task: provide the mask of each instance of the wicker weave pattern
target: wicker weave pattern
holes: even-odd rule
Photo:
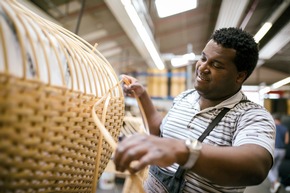
[[[8,35],[0,25],[0,51],[3,57],[4,64],[0,64],[0,193],[43,192],[69,192],[88,193],[95,192],[97,181],[105,168],[112,154],[112,149],[106,141],[102,140],[102,136],[91,115],[94,104],[110,91],[110,102],[102,102],[94,108],[99,119],[103,120],[104,125],[115,141],[117,141],[124,115],[124,99],[119,82],[114,72],[106,60],[92,47],[63,29],[36,16],[23,8],[14,0],[0,0],[0,11],[11,9],[15,12],[6,15],[17,15],[12,21],[19,19],[27,19],[42,30],[35,30],[37,37],[36,42],[29,36],[29,30],[22,34],[14,22],[14,26],[17,34],[19,53],[11,48],[7,39]],[[21,59],[18,65],[20,74],[12,74],[15,59],[9,53],[14,53]],[[44,51],[37,55],[37,50],[32,49],[36,44]],[[32,56],[32,66],[30,66],[29,59],[24,57],[26,52]],[[47,50],[54,50],[54,58],[59,60],[50,60],[51,52],[43,52]],[[41,43],[40,32],[46,34],[46,40]],[[50,36],[56,37],[57,43],[53,42]],[[30,74],[29,67],[33,68],[34,73]],[[49,47],[42,43],[48,41]],[[55,82],[55,77],[61,80]]]
[[[95,173],[95,168],[96,162],[99,162],[98,178],[103,171],[111,155],[111,148],[104,140],[101,145],[97,143],[100,135],[99,131],[96,127],[90,115],[92,106],[97,99],[95,96],[87,96],[80,93],[68,91],[62,89],[49,87],[40,83],[23,81],[15,78],[1,76],[0,97],[0,120],[1,124],[0,129],[0,193],[4,190],[31,192],[91,192]],[[123,115],[123,108],[122,101],[117,98],[111,100],[106,118],[105,126],[117,141],[118,129],[122,123],[118,115]],[[102,146],[101,158],[97,157],[98,145]],[[97,114],[102,114],[102,106],[100,105],[97,110]]]

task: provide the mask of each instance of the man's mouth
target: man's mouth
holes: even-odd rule
[[[207,76],[200,74],[198,74],[198,78],[201,80],[205,81],[209,81],[210,80]]]

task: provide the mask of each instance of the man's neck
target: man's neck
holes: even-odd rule
[[[233,94],[227,96],[221,97],[223,98],[210,99],[206,98],[201,95],[200,96],[199,102],[200,108],[201,110],[211,107],[213,107],[224,101],[229,98],[233,96],[238,92],[241,90],[239,90]]]
[[[223,101],[224,100],[209,100],[201,97],[199,101],[200,108],[201,110],[211,107],[215,106]]]

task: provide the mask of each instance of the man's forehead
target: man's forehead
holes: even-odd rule
[[[208,54],[210,54],[210,53],[207,52],[211,52],[212,55],[214,53],[216,53],[217,55],[222,54],[234,54],[235,57],[236,53],[236,50],[232,48],[228,48],[223,46],[224,45],[219,44],[213,40],[210,40],[206,45],[203,51],[203,53],[207,55]]]

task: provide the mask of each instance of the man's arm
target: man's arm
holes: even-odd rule
[[[196,163],[191,170],[197,174],[219,185],[234,186],[245,186],[259,184],[265,179],[272,164],[272,158],[269,152],[261,146],[248,144],[236,147],[222,147],[204,144],[203,143],[200,155]],[[117,170],[123,171],[127,169],[132,172],[136,172],[144,168],[148,165],[157,165],[161,167],[166,167],[176,163],[180,165],[184,165],[188,158],[189,154],[188,150],[183,140],[171,139],[138,134],[130,137],[121,142],[119,145],[114,158]],[[139,160],[132,167],[131,162],[135,160]]]
[[[128,96],[133,97],[138,97],[142,106],[143,109],[146,117],[145,117],[148,123],[150,134],[158,136],[160,135],[160,126],[163,118],[161,114],[157,110],[153,104],[153,103],[149,95],[144,87],[138,81],[138,80],[130,76],[122,75],[122,79],[126,79],[123,81],[128,83],[123,86],[124,93]],[[135,94],[132,93],[134,92]]]
[[[222,147],[214,146],[203,144],[202,150],[198,159],[192,170],[197,174],[208,179],[214,183],[221,185],[238,186],[245,186],[259,184],[265,179],[272,164],[272,158],[269,152],[261,146],[253,144],[249,144],[236,147]]]
[[[147,92],[145,91],[139,98],[142,105],[142,107],[145,113],[149,128],[150,134],[158,136],[160,135],[160,126],[163,118],[159,112],[157,110],[153,104],[151,99]]]

